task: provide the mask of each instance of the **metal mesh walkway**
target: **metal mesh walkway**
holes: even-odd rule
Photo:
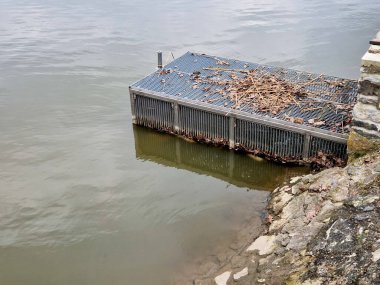
[[[351,118],[351,111],[357,97],[357,81],[257,64],[188,52],[171,63],[134,84],[130,87],[132,111],[135,123],[212,142],[250,150],[258,150],[262,153],[272,156],[299,159],[316,156],[318,152],[329,153],[344,158],[346,153],[345,144]],[[238,105],[226,92],[225,82],[231,81],[232,74],[237,81],[245,77],[248,72],[256,78],[269,75],[293,86],[300,86],[307,96],[300,96],[277,112],[263,110],[251,104],[242,103]]]

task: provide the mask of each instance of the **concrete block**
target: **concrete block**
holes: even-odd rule
[[[367,129],[361,127],[353,126],[352,129],[357,133],[363,137],[370,138],[368,139],[373,139],[377,141],[380,140],[380,132],[376,131],[367,130]]]
[[[353,118],[352,122],[352,126],[355,126],[367,129],[367,130],[376,131],[380,131],[380,124],[376,124],[371,121],[367,120],[360,120]]]
[[[358,94],[358,101],[364,104],[368,104],[372,105],[377,106],[378,102],[378,96],[373,96]],[[380,88],[378,91],[380,92]]]
[[[353,119],[364,121],[370,121],[376,124],[380,124],[380,112],[375,106],[367,104],[364,104],[360,102],[356,102],[358,103],[354,106],[353,113]]]
[[[374,53],[369,51],[368,50],[362,58],[362,67],[372,70],[377,73],[380,71],[380,53]]]

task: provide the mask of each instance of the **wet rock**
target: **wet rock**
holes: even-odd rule
[[[247,251],[251,251],[258,250],[259,255],[266,255],[272,253],[276,245],[275,243],[276,239],[276,236],[272,235],[273,236],[261,236],[254,241],[247,249]]]
[[[280,220],[276,220],[272,222],[269,228],[269,231],[270,233],[275,232],[279,230],[286,224],[287,224],[287,220],[285,219],[278,219]]]
[[[219,285],[226,285],[230,277],[231,273],[230,271],[227,271],[223,273],[214,278],[216,284]]]
[[[247,258],[246,257],[238,256],[234,256],[231,260],[231,266],[234,270],[235,268],[239,268],[243,267],[246,264],[247,260]]]
[[[245,276],[248,275],[248,267],[245,267],[245,268],[238,272],[233,275],[233,279],[236,281]]]
[[[294,184],[298,182],[303,178],[299,176],[291,178],[290,183],[290,184]]]
[[[264,283],[273,285],[288,284],[312,285],[323,284],[380,284],[380,203],[379,174],[376,174],[376,167],[380,166],[380,154],[358,158],[345,169],[330,169],[314,175],[307,175],[294,180],[292,187],[286,186],[279,188],[272,194],[268,209],[271,218],[269,228],[264,235],[258,238],[243,252],[239,252],[234,258],[226,260],[229,264],[224,273],[219,276],[221,284],[232,284],[243,285]],[[238,247],[233,246],[234,250],[238,251]],[[235,272],[232,279],[231,272]],[[214,285],[214,279],[210,279]]]

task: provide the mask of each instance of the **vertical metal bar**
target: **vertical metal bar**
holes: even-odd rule
[[[177,134],[179,130],[179,106],[177,102],[175,102],[173,103],[174,107],[173,105],[174,113],[174,122],[173,124],[174,126],[174,130]]]
[[[129,90],[130,94],[130,101],[131,107],[132,119],[132,123],[135,124],[136,124],[135,106],[136,95],[131,92],[131,90]]]
[[[161,51],[157,51],[157,54],[158,60],[157,66],[160,70],[163,66],[162,57],[162,53]]]
[[[304,160],[308,159],[309,155],[309,151],[310,141],[311,137],[309,133],[306,133],[304,137],[304,142],[302,156]]]
[[[235,118],[231,116],[230,118],[229,116],[229,147],[230,149],[234,149],[235,145],[235,134],[234,130],[235,126]]]

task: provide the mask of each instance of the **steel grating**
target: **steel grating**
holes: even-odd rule
[[[344,159],[346,155],[346,134],[350,127],[346,124],[350,119],[351,107],[356,102],[357,90],[357,81],[269,66],[262,65],[235,60],[192,53],[188,52],[181,57],[134,84],[130,87],[132,112],[136,124],[197,138],[202,138],[234,147],[238,146],[244,149],[251,150],[255,149],[272,156],[300,159],[315,156],[320,152],[333,154]],[[298,102],[291,104],[276,114],[268,112],[261,112],[249,106],[242,105],[239,110],[234,109],[234,103],[227,97],[217,92],[217,86],[207,83],[195,83],[192,77],[195,73],[202,78],[208,78],[212,76],[214,71],[209,68],[219,68],[221,64],[227,63],[228,70],[258,70],[257,76],[264,74],[275,74],[278,78],[304,86],[309,91],[314,91],[317,96],[303,98]],[[310,122],[315,118],[330,123],[315,126]],[[223,80],[231,79],[227,72],[219,72],[218,76]],[[303,123],[297,124],[289,121],[289,117],[301,118]],[[329,84],[329,82],[341,82],[336,85]]]

